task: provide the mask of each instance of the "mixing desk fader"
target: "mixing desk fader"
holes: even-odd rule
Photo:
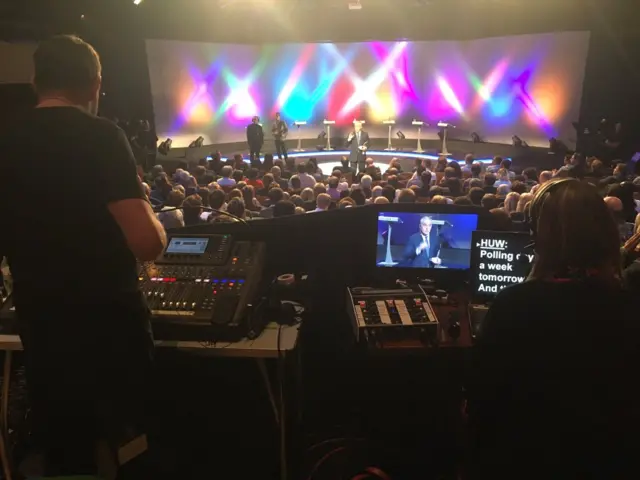
[[[260,333],[261,325],[258,318],[251,318],[251,306],[257,296],[261,281],[265,247],[261,242],[236,241],[229,235],[184,235],[170,235],[167,247],[150,272],[141,268],[140,287],[152,312],[154,335],[159,339],[211,341],[236,341],[248,335]]]

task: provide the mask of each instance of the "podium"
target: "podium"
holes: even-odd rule
[[[441,151],[438,155],[445,156],[451,156],[452,154],[448,152],[447,144],[447,140],[448,132],[449,128],[457,128],[453,125],[445,122],[440,121],[437,125],[438,127],[443,129],[442,146]]]
[[[421,133],[422,127],[426,126],[428,127],[429,125],[423,121],[419,121],[414,119],[412,122],[412,126],[417,126],[418,130],[417,143],[417,147],[415,151],[417,153],[424,153],[425,149],[424,151],[421,144]]]
[[[377,266],[389,267],[397,266],[399,262],[394,262],[391,252],[392,226],[395,224],[401,224],[404,222],[398,217],[394,217],[381,215],[378,217],[378,221],[385,222],[388,228],[387,233],[387,243],[385,260],[383,262],[379,262]]]
[[[335,123],[337,122],[330,120],[326,120],[326,118],[323,122],[323,126],[324,124],[326,128],[327,137],[327,141],[326,145],[325,150],[329,151],[334,150],[331,146],[331,126],[336,124]]]
[[[293,151],[299,152],[303,152],[304,150],[302,147],[302,140],[300,131],[300,127],[308,124],[307,123],[306,121],[294,121],[293,123],[297,128],[297,133],[298,141],[297,148]]]
[[[390,119],[388,120],[383,121],[383,125],[388,125],[388,145],[385,151],[393,151],[396,149],[392,147],[392,129],[396,122],[395,120]]]

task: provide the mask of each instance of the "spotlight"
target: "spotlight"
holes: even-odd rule
[[[484,143],[482,139],[477,132],[472,132],[471,134],[471,138],[473,143]]]
[[[402,131],[398,131],[396,134],[399,139],[401,140],[405,140],[406,138],[406,137]]]
[[[171,149],[172,143],[172,138],[168,138],[160,144],[158,148],[158,152],[161,154],[166,156]]]
[[[325,131],[321,131],[317,136],[318,139],[325,139],[327,137],[327,133]]]
[[[144,1],[142,0],[133,0],[133,4],[137,6],[141,4]]]
[[[204,141],[204,137],[200,136],[198,138],[189,144],[189,148],[199,148],[203,146]]]
[[[519,136],[515,135],[512,138],[512,143],[514,147],[521,148],[525,148],[529,147],[529,146],[526,141],[522,140]]]

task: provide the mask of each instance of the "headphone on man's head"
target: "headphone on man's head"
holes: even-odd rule
[[[558,189],[560,185],[563,185],[569,182],[578,182],[580,181],[574,178],[567,177],[554,181],[546,182],[536,193],[529,206],[528,222],[533,242],[532,245],[536,243],[538,220],[545,202],[549,195]]]

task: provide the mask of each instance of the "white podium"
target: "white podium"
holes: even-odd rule
[[[334,150],[331,146],[331,126],[336,124],[336,122],[332,120],[326,120],[326,118],[323,122],[326,128],[327,140],[325,150],[329,151]]]
[[[449,128],[457,128],[453,125],[442,121],[437,124],[438,127],[443,129],[442,146],[441,153],[440,151],[439,155],[444,156],[451,156],[452,154],[448,152],[447,144],[447,140],[448,132]]]
[[[386,149],[384,150],[389,151],[393,151],[396,149],[392,147],[392,129],[396,122],[395,120],[390,119],[388,120],[383,121],[383,124],[388,126],[388,145]]]
[[[422,128],[426,126],[426,127],[430,126],[425,122],[423,121],[419,121],[414,119],[412,122],[412,126],[417,126],[418,130],[417,143],[417,147],[415,151],[417,153],[424,153],[424,151],[421,145],[421,132]]]
[[[388,267],[392,267],[398,264],[400,262],[394,262],[391,251],[392,226],[395,224],[401,224],[404,222],[399,217],[395,217],[380,215],[378,218],[378,220],[387,224],[388,229],[387,234],[386,251],[385,260],[378,263],[378,266]]]
[[[304,150],[302,147],[302,140],[300,131],[300,127],[308,124],[307,123],[306,121],[294,121],[293,123],[297,128],[297,133],[298,141],[297,148],[293,151],[299,152],[303,152]]]

